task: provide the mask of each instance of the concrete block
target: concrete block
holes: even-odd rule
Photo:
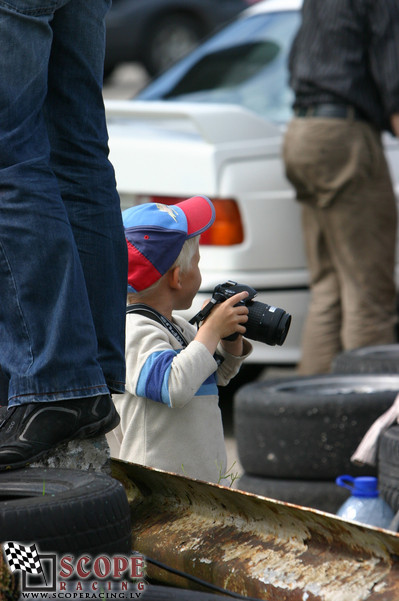
[[[83,440],[74,440],[57,446],[46,458],[30,464],[31,467],[42,468],[55,468],[84,470],[85,471],[90,470],[111,475],[110,450],[105,435]]]

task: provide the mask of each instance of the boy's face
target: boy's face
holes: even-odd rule
[[[179,296],[179,305],[174,308],[181,310],[190,308],[193,300],[200,287],[202,279],[199,267],[200,256],[199,249],[198,247],[191,261],[189,269],[180,273],[181,290]]]

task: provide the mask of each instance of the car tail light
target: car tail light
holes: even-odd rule
[[[241,218],[238,206],[234,200],[220,199],[212,199],[215,208],[216,216],[214,224],[205,232],[201,236],[200,242],[204,245],[211,245],[228,246],[242,243],[244,238]]]
[[[211,199],[214,205],[216,216],[214,224],[205,232],[201,235],[200,242],[201,245],[208,245],[229,246],[242,243],[244,239],[243,228],[240,212],[236,201],[232,199]],[[170,205],[180,202],[186,198],[176,197],[154,196],[141,195],[136,197],[137,203],[154,202]]]

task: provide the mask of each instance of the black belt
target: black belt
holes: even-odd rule
[[[305,107],[298,107],[294,109],[295,116],[300,117],[307,117],[309,118],[314,117],[337,118],[359,120],[365,120],[364,116],[354,107],[350,105],[337,104],[331,103],[323,103]]]

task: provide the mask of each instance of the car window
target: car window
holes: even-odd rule
[[[293,95],[288,83],[287,63],[289,50],[294,36],[299,24],[299,14],[296,10],[287,12],[258,14],[249,18],[239,19],[213,36],[184,59],[156,79],[135,98],[142,100],[170,99],[175,101],[227,103],[238,104],[274,122],[285,123],[290,119]]]

